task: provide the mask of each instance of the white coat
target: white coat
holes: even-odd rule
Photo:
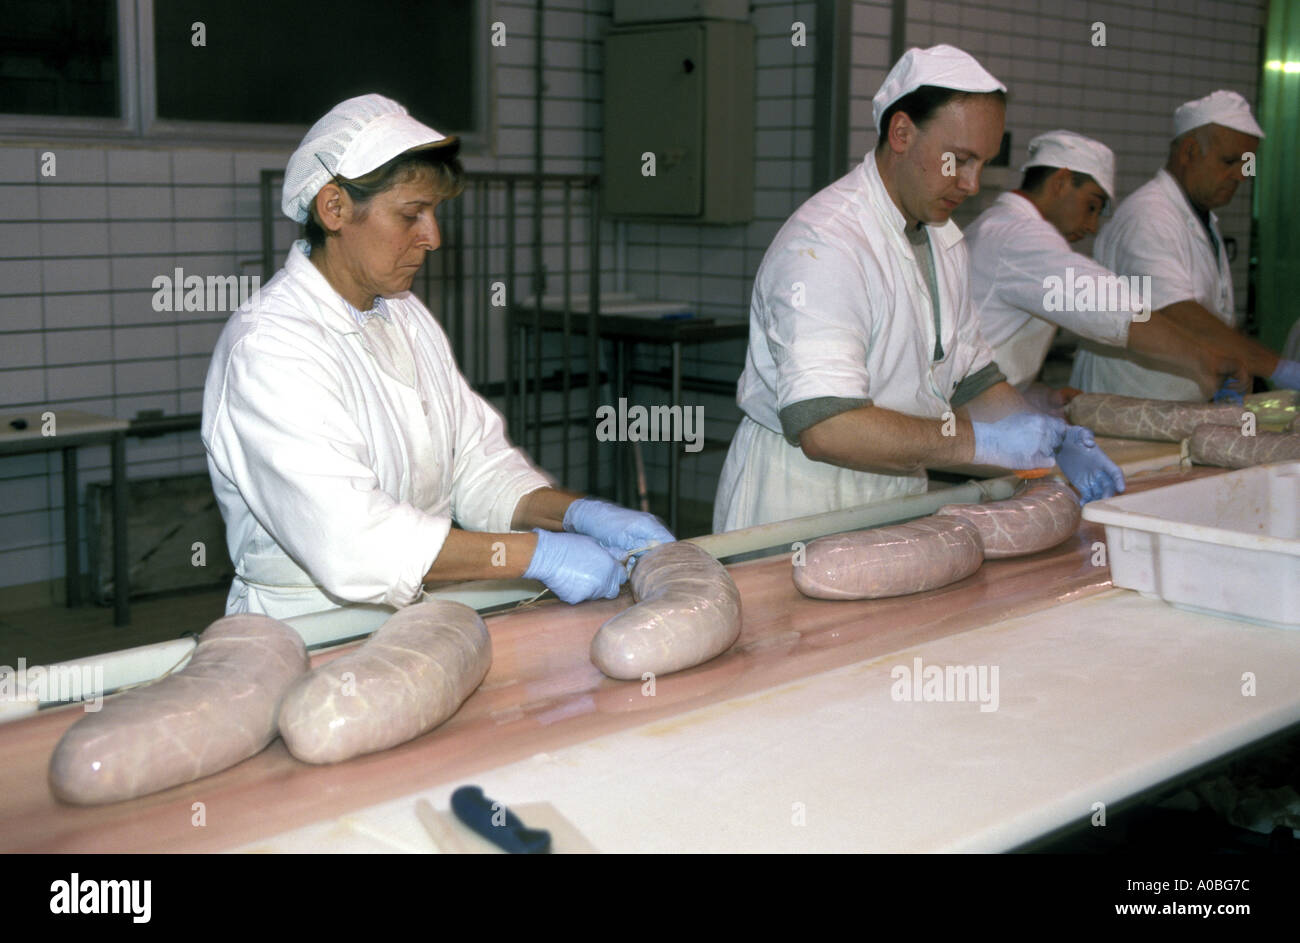
[[[505,437],[500,415],[470,388],[456,366],[446,336],[424,305],[410,293],[385,300],[392,322],[361,329],[340,296],[309,261],[304,240],[293,246],[284,268],[264,287],[250,309],[233,314],[218,341],[205,384],[202,435],[236,573],[226,604],[226,614],[251,612],[284,618],[359,602],[400,608],[419,599],[423,577],[440,552],[453,520],[466,530],[507,532],[520,496],[551,484]]]
[[[1094,245],[1094,257],[1106,267],[1120,274],[1151,275],[1153,310],[1181,301],[1197,301],[1230,327],[1236,324],[1231,273],[1216,215],[1210,212],[1210,225],[1218,242],[1217,254],[1206,231],[1176,180],[1164,169],[1121,203]],[[1125,351],[1097,347],[1083,344],[1077,353],[1070,384],[1082,390],[1170,400],[1205,400],[1196,382],[1177,375],[1144,367]]]
[[[723,466],[714,512],[715,533],[926,491],[926,473],[873,474],[813,461],[782,435],[779,412],[788,405],[824,396],[863,399],[883,408],[937,420],[950,408],[949,399],[960,381],[993,361],[970,305],[968,260],[960,229],[952,222],[929,228],[940,298],[940,329],[944,358],[934,363],[935,321],[926,278],[905,235],[905,219],[887,194],[871,153],[861,165],[805,202],[781,228],[759,267],[752,295],[747,360],[738,385],[737,401],[744,414]]]
[[[1112,273],[1094,260],[1073,251],[1064,236],[1045,218],[1028,198],[1011,191],[1004,193],[965,230],[970,256],[972,302],[979,319],[981,333],[992,349],[993,358],[1012,385],[1023,386],[1037,377],[1059,326],[1103,345],[1125,347],[1134,311],[1130,310],[1081,311],[1054,302],[1052,306],[1063,310],[1048,310],[1046,280],[1053,277],[1068,285],[1071,279],[1111,279]]]

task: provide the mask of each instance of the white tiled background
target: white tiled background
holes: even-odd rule
[[[282,168],[289,151],[258,152],[214,148],[82,147],[26,140],[0,143],[0,410],[68,407],[130,418],[144,408],[197,412],[210,351],[225,317],[152,311],[150,281],[180,265],[188,275],[259,273],[258,172],[264,167]],[[1019,164],[1030,136],[1060,126],[1100,137],[1117,152],[1121,196],[1136,188],[1163,162],[1173,107],[1221,86],[1235,89],[1254,101],[1265,0],[1184,0],[1172,3],[907,0],[905,45],[957,44],[974,54],[1009,86],[1008,127],[1013,137],[1012,164]],[[815,4],[759,0],[750,5],[757,34],[755,219],[746,226],[605,223],[604,287],[623,287],[646,297],[687,301],[702,314],[744,316],[754,272],[770,239],[790,212],[811,193]],[[610,26],[609,0],[572,0],[545,6],[543,57],[546,92],[541,140],[546,172],[600,172],[602,34]],[[61,484],[57,454],[0,458],[0,586],[52,579],[63,575]],[[534,6],[498,1],[491,16],[506,23],[510,42],[494,51],[496,128],[489,155],[467,156],[468,170],[532,170],[536,138],[533,116]],[[852,162],[874,143],[870,99],[888,69],[891,2],[859,0],[853,8],[849,147]],[[129,474],[142,477],[206,469],[197,432],[128,442]],[[743,343],[729,342],[688,349],[685,372],[733,383],[743,363]],[[1225,234],[1237,239],[1237,299],[1243,306],[1249,242],[1249,186],[1220,214]],[[723,450],[686,458],[682,484],[687,498],[711,501]],[[729,395],[688,394],[684,402],[704,405],[708,438],[727,442],[739,414]],[[107,451],[82,450],[82,483],[107,479]],[[57,155],[57,176],[40,177],[37,157],[50,149]],[[661,477],[667,455],[661,447],[646,450],[652,478]],[[789,42],[794,21],[806,23],[811,42],[799,48]],[[1091,45],[1092,22],[1106,23],[1106,47]],[[987,200],[986,192],[956,217],[966,223]],[[642,367],[662,366],[664,354],[646,349]],[[282,219],[277,237],[282,245],[293,238],[293,227]],[[620,271],[612,245],[620,237],[627,245]]]

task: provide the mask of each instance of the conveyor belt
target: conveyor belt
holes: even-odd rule
[[[0,851],[207,851],[225,849],[444,783],[464,781],[475,773],[742,695],[885,655],[1108,590],[1108,571],[1091,563],[1093,543],[1101,538],[1101,529],[1085,523],[1077,536],[1059,548],[1026,558],[987,562],[973,577],[937,591],[898,599],[855,602],[817,601],[800,596],[790,580],[788,556],[741,563],[730,568],[744,599],[744,628],[735,649],[698,669],[659,679],[654,697],[643,696],[640,683],[606,680],[589,662],[586,649],[598,625],[629,603],[628,597],[570,607],[555,602],[490,618],[495,660],[485,683],[451,721],[435,732],[398,748],[333,767],[311,767],[292,759],[278,740],[259,755],[223,773],[152,796],[99,808],[74,808],[55,802],[46,783],[47,762],[58,737],[78,716],[79,707],[55,709],[0,729]],[[195,802],[204,802],[206,826],[191,825]],[[1168,483],[1179,476],[1164,476],[1135,484],[1135,488]]]

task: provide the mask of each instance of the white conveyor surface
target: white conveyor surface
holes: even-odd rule
[[[509,804],[549,802],[599,850],[609,852],[982,852],[1008,850],[1067,824],[1089,821],[1096,801],[1112,804],[1300,720],[1300,633],[1182,611],[1127,591],[1114,590],[922,645],[488,770],[473,778],[490,798]],[[240,851],[434,851],[435,847],[415,816],[414,801],[422,796],[444,811],[456,783],[441,786],[242,846]],[[983,666],[998,669],[998,710],[981,712],[979,702],[894,701],[892,669],[914,667],[919,656],[922,666]],[[1254,678],[1254,694],[1244,693],[1246,673]]]

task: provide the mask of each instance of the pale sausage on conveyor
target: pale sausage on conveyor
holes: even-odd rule
[[[1055,481],[1037,481],[1027,486],[1026,490],[1009,499],[982,504],[961,504],[942,507],[935,513],[962,517],[977,527],[982,540],[985,558],[994,559],[1026,555],[1055,547],[1077,532],[1081,519],[1081,508],[1075,492],[1066,484]]]
[[[485,624],[474,609],[456,602],[436,600],[405,607],[394,614],[365,642],[354,651],[323,664],[296,683],[284,698],[279,714],[279,730],[289,750],[297,759],[311,763],[333,763],[396,746],[433,729],[449,718],[481,683],[491,664],[491,643]]]
[[[1137,398],[1117,395],[1084,393],[1073,398],[1064,409],[1070,422],[1088,428],[1098,435],[1147,440],[1179,442],[1191,435],[1196,426],[1204,424],[1236,425],[1241,422],[1243,406],[1236,406]]]
[[[304,643],[294,628],[263,615],[247,614],[222,618],[204,630],[185,669],[145,687],[116,694],[105,701],[100,711],[85,715],[68,729],[57,745],[50,761],[49,780],[54,796],[67,802],[86,805],[119,801],[151,793],[216,773],[260,752],[277,736],[276,714],[283,694],[310,666]]]
[[[1239,427],[1210,425],[1203,425],[1196,428],[1189,439],[1189,455],[1194,463],[1232,468],[1243,468],[1257,465],[1300,460],[1300,432],[1271,433],[1259,431],[1252,435],[1244,435]]]
[[[891,597],[934,589],[967,577],[979,569],[984,557],[979,529],[964,518],[955,516],[929,516],[905,523],[819,538],[806,545],[803,562],[793,566],[795,586],[806,596],[824,599],[865,599]]]
[[[686,540],[661,545],[644,554],[635,565],[629,581],[636,604],[603,623],[593,639],[590,651],[592,661],[606,676],[627,680],[641,680],[646,673],[660,675],[689,668],[709,660],[729,649],[739,635],[741,627],[740,593],[725,568],[699,546]]]

